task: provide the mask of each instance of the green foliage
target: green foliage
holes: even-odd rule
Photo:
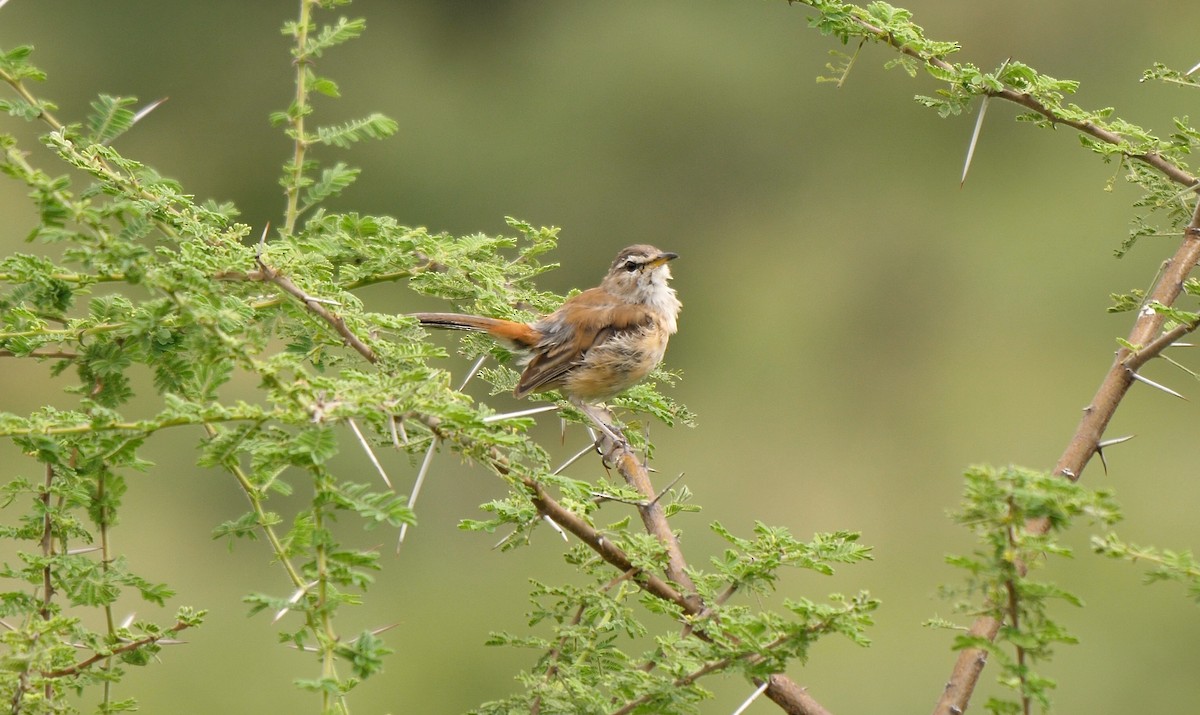
[[[237,222],[236,208],[195,201],[179,184],[109,146],[136,125],[135,98],[100,95],[84,124],[61,123],[26,84],[41,78],[26,48],[0,53],[0,78],[17,98],[2,105],[11,115],[47,125],[44,143],[67,168],[58,176],[32,165],[11,136],[0,136],[0,172],[27,188],[39,214],[28,239],[43,250],[0,258],[0,349],[6,358],[44,360],[49,375],[70,374],[70,409],[44,408],[25,415],[0,412],[0,435],[19,445],[40,477],[12,477],[3,490],[4,505],[22,513],[0,535],[14,546],[15,560],[0,566],[0,612],[14,627],[2,636],[9,652],[0,667],[0,698],[24,712],[61,712],[70,693],[92,694],[98,713],[135,710],[136,699],[117,699],[109,688],[129,665],[154,665],[175,632],[200,625],[202,613],[181,606],[173,622],[118,625],[115,610],[135,598],[161,610],[178,597],[108,545],[122,513],[128,473],[154,468],[139,452],[164,429],[196,434],[199,466],[224,473],[249,503],[246,511],[214,527],[213,538],[268,548],[283,577],[276,590],[245,595],[248,611],[280,622],[279,641],[316,654],[318,669],[295,683],[319,698],[321,713],[348,712],[348,698],[361,680],[380,674],[391,652],[378,628],[348,638],[337,631],[343,609],[363,603],[381,566],[378,550],[350,547],[351,531],[414,524],[409,500],[387,484],[340,475],[335,457],[349,445],[393,449],[414,459],[435,445],[479,463],[513,487],[509,495],[482,507],[492,519],[464,522],[464,528],[490,531],[508,525],[524,536],[543,521],[530,493],[538,489],[590,524],[601,515],[600,489],[629,504],[645,499],[635,489],[585,482],[551,472],[547,453],[527,436],[530,418],[502,418],[456,391],[434,361],[445,355],[410,318],[367,311],[354,291],[389,281],[480,313],[516,317],[552,310],[563,300],[532,285],[552,265],[541,260],[556,245],[557,231],[508,218],[512,236],[449,236],[403,225],[391,217],[329,213],[322,204],[350,187],[360,172],[340,161],[325,165],[310,155],[313,148],[338,149],[396,132],[396,122],[377,114],[335,126],[310,127],[313,93],[337,97],[337,83],[316,74],[311,61],[363,32],[362,20],[314,21],[314,12],[344,2],[301,2],[300,16],[283,28],[293,42],[297,93],[288,108],[271,116],[294,143],[281,180],[287,197],[282,226],[273,234]],[[544,712],[585,692],[599,710],[614,698],[646,708],[689,708],[705,696],[699,677],[722,671],[760,678],[781,671],[822,635],[839,633],[862,645],[876,603],[865,595],[784,601],[782,614],[725,602],[737,592],[766,593],[787,565],[822,572],[869,557],[854,533],[838,532],[800,543],[784,531],[759,524],[749,541],[717,526],[731,546],[708,573],[696,571],[698,598],[712,600],[709,611],[689,613],[579,548],[567,553],[568,563],[605,587],[536,586],[534,623],[561,621],[559,613],[588,604],[575,625],[545,641],[527,635],[496,638],[545,647],[561,673],[514,699],[544,698]],[[647,455],[646,420],[691,424],[695,416],[656,388],[679,377],[662,369],[614,403],[632,416],[626,431]],[[604,528],[607,539],[647,573],[663,571],[666,547],[621,515]],[[466,340],[467,353],[493,352],[502,363],[482,373],[495,390],[511,390],[510,355],[483,341]],[[661,498],[666,516],[698,511],[684,486]],[[611,666],[638,658],[654,663],[655,673],[612,672]],[[618,633],[633,641],[626,655],[610,637]],[[560,654],[580,651],[570,670]]]
[[[949,556],[947,562],[967,573],[964,587],[943,589],[944,596],[953,599],[957,612],[987,615],[1002,623],[994,642],[982,636],[957,635],[955,649],[978,648],[988,652],[989,660],[999,664],[998,682],[1016,691],[1019,702],[992,698],[986,706],[991,713],[1027,712],[1030,701],[1048,709],[1054,681],[1035,673],[1034,665],[1051,657],[1055,644],[1075,644],[1075,638],[1050,615],[1054,601],[1081,607],[1082,601],[1075,595],[1051,583],[1033,579],[1029,574],[1045,565],[1047,556],[1072,557],[1072,550],[1057,539],[1081,517],[1106,526],[1121,518],[1110,492],[1092,491],[1074,482],[1052,474],[1017,467],[997,468],[978,466],[966,471],[964,499],[952,518],[972,532],[980,543],[969,556]],[[1046,525],[1046,530],[1029,528],[1034,521]]]
[[[1079,82],[1054,78],[1018,61],[1008,60],[990,72],[969,63],[952,62],[949,58],[961,49],[958,43],[933,40],[913,21],[911,12],[877,1],[861,7],[836,0],[788,0],[814,8],[819,14],[809,20],[812,26],[848,45],[851,41],[889,44],[899,55],[887,62],[888,67],[899,66],[914,77],[921,68],[942,86],[931,95],[916,95],[917,102],[936,111],[943,118],[963,114],[980,98],[1000,96],[1028,109],[1016,118],[1049,129],[1064,125],[1078,129],[1081,144],[1107,161],[1117,158],[1125,169],[1127,180],[1141,188],[1143,195],[1135,204],[1144,210],[1135,218],[1127,240],[1115,251],[1119,257],[1132,248],[1140,237],[1170,233],[1178,235],[1193,213],[1186,199],[1194,188],[1186,160],[1198,143],[1198,136],[1185,117],[1175,118],[1173,132],[1165,139],[1140,126],[1116,116],[1114,108],[1086,109],[1066,100],[1077,91]],[[1143,75],[1143,81],[1154,80],[1195,87],[1195,77],[1157,64]],[[820,79],[843,84],[858,53],[829,67],[831,75]],[[1190,186],[1181,192],[1181,180]]]
[[[639,588],[627,574],[613,574],[602,561],[581,546],[568,551],[564,558],[590,577],[587,584],[555,586],[534,581],[528,623],[549,631],[543,635],[493,634],[488,644],[533,650],[542,653],[532,668],[517,677],[526,691],[479,707],[480,714],[539,711],[546,713],[692,713],[711,694],[699,683],[704,676],[721,674],[763,679],[781,671],[789,661],[805,661],[812,645],[826,635],[841,635],[862,646],[870,644],[864,633],[879,602],[862,593],[852,597],[834,594],[823,604],[804,599],[783,601],[787,616],[732,602],[734,593],[745,592],[760,596],[773,590],[783,566],[796,567],[824,575],[833,574],[832,564],[852,564],[869,558],[869,549],[857,544],[857,533],[817,534],[808,544],[792,538],[786,530],[757,524],[754,539],[739,538],[719,524],[712,527],[733,545],[721,557],[713,558],[713,571],[691,570],[699,591],[708,606],[700,615],[682,614]],[[609,526],[604,532],[648,568],[663,558],[655,539],[631,531],[625,521]],[[655,632],[647,622],[649,616],[683,623],[680,632]]]
[[[395,134],[398,123],[376,113],[335,126],[311,126],[313,96],[339,97],[338,83],[316,73],[313,61],[365,31],[363,20],[341,18],[322,26],[313,16],[349,0],[305,0],[282,32],[291,39],[297,92],[288,107],[270,116],[293,143],[280,180],[287,200],[275,232],[239,224],[235,207],[194,200],[179,184],[109,146],[139,121],[135,99],[100,94],[82,123],[61,123],[54,104],[31,93],[28,83],[44,79],[27,46],[0,52],[0,80],[12,93],[0,106],[11,117],[45,124],[43,142],[63,165],[52,172],[33,165],[12,136],[0,133],[0,172],[25,188],[38,215],[27,236],[37,250],[0,257],[0,356],[45,362],[48,376],[70,375],[69,408],[44,407],[27,414],[0,413],[0,434],[21,448],[29,475],[13,473],[0,491],[4,506],[18,513],[0,532],[12,555],[1,567],[0,614],[5,620],[0,697],[20,713],[65,712],[77,693],[96,698],[97,713],[132,711],[138,703],[109,692],[128,666],[153,666],[179,631],[200,626],[205,612],[184,605],[162,616],[178,596],[108,545],[111,531],[119,527],[129,474],[153,468],[139,452],[163,430],[179,428],[197,436],[199,465],[226,475],[248,504],[247,511],[214,527],[213,537],[268,550],[281,571],[277,589],[244,597],[249,612],[280,621],[279,641],[316,655],[316,670],[295,684],[319,697],[321,713],[349,712],[348,698],[361,681],[381,673],[391,653],[379,628],[348,636],[338,631],[345,609],[363,603],[381,566],[379,551],[351,546],[358,530],[410,526],[416,519],[408,499],[385,483],[344,477],[335,458],[348,447],[395,449],[413,461],[433,448],[454,451],[506,482],[510,493],[481,506],[488,518],[461,522],[467,531],[506,531],[501,550],[517,549],[548,519],[551,504],[573,520],[572,532],[582,541],[563,555],[575,575],[566,585],[533,579],[528,632],[493,634],[489,643],[536,650],[535,665],[518,676],[521,692],[480,707],[479,712],[693,712],[709,695],[702,678],[720,673],[760,681],[808,659],[813,643],[835,634],[863,647],[878,603],[867,594],[785,598],[776,611],[765,605],[791,567],[822,576],[872,557],[853,531],[816,534],[807,542],[761,522],[745,537],[717,522],[711,528],[728,545],[703,568],[672,569],[669,539],[634,528],[633,511],[658,507],[666,518],[699,511],[684,486],[650,498],[631,487],[579,480],[552,469],[547,452],[529,438],[530,418],[504,418],[455,390],[435,361],[445,355],[410,318],[366,311],[356,290],[386,281],[474,312],[518,319],[555,308],[562,298],[534,288],[558,231],[509,218],[510,236],[451,236],[405,225],[392,217],[330,212],[323,205],[352,186],[360,170],[312,155]],[[867,41],[896,49],[887,66],[930,75],[942,87],[916,100],[946,117],[967,111],[976,98],[1006,97],[1029,110],[1019,118],[1046,127],[1075,126],[1086,148],[1120,165],[1143,191],[1131,239],[1179,231],[1191,214],[1186,161],[1200,135],[1183,117],[1165,138],[1119,118],[1112,109],[1086,110],[1068,102],[1078,83],[1047,76],[1016,60],[989,71],[951,60],[959,44],[929,40],[908,11],[878,1],[861,8],[834,0],[811,0],[813,27],[858,49],[835,56],[828,79],[842,85]],[[1074,594],[1028,575],[1050,556],[1070,556],[1057,537],[1081,516],[1109,525],[1117,518],[1111,498],[1042,472],[979,467],[967,472],[967,494],[955,518],[980,539],[973,554],[949,558],[967,574],[964,587],[947,590],[961,612],[989,614],[1002,623],[997,640],[959,636],[954,647],[985,649],[1021,702],[989,701],[994,713],[1047,705],[1053,683],[1032,670],[1073,637],[1049,615],[1053,602],[1082,603]],[[694,423],[691,411],[659,392],[680,376],[663,369],[616,400],[634,446],[653,456],[644,432],[648,418],[671,425]],[[1111,534],[1093,543],[1100,554],[1153,564],[1148,580],[1179,580],[1200,601],[1200,570],[1191,554],[1126,545]],[[462,351],[500,360],[480,374],[496,393],[511,390],[515,377],[504,350],[468,335]],[[155,618],[121,625],[114,612],[137,600],[155,609]],[[1192,87],[1193,77],[1157,64],[1144,78]],[[1196,322],[1198,314],[1153,302],[1149,307],[1179,324]],[[1145,295],[1114,296],[1114,310],[1141,309]],[[143,390],[151,409],[133,407],[136,390]],[[561,404],[568,420],[582,416]]]
[[[1092,537],[1092,545],[1095,552],[1111,558],[1125,560],[1135,563],[1141,562],[1151,565],[1145,576],[1146,584],[1162,581],[1174,581],[1184,585],[1190,598],[1200,604],[1200,565],[1190,550],[1178,551],[1139,546],[1122,541],[1114,532],[1101,537]]]
[[[133,126],[135,113],[127,108],[137,101],[131,98],[114,97],[102,94],[91,105],[95,113],[89,116],[87,121],[88,133],[84,141],[90,144],[105,144],[131,128]]]

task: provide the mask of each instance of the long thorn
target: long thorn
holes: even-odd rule
[[[401,624],[397,622],[384,626],[374,629],[370,631],[372,635],[378,635],[395,628]]]
[[[1131,440],[1136,435],[1127,435],[1125,436],[1101,441],[1097,443],[1095,451],[1101,462],[1105,475],[1108,474],[1106,458],[1103,451],[1106,447],[1122,443]]]
[[[662,489],[657,496],[655,496],[651,503],[656,503],[677,483],[683,478],[684,474],[681,472],[680,474]]]
[[[370,460],[377,470],[383,481],[389,489],[393,488],[391,482],[374,452],[363,434],[353,418],[349,418],[348,423]]]
[[[313,581],[298,588],[287,601],[285,606],[278,611],[272,620],[272,623],[279,621],[298,601],[315,586],[318,584],[318,581]]]
[[[491,423],[507,419],[517,418],[552,411],[557,409],[556,405],[551,404],[508,413],[491,415],[484,418],[483,423]]]
[[[973,157],[980,134],[983,122],[989,102],[990,96],[985,95],[982,100],[966,156],[960,181],[960,188],[964,185]]]
[[[130,122],[130,128],[165,102],[167,101],[168,97],[163,97],[148,104],[134,114]],[[113,137],[102,142],[101,145],[107,145],[116,137]]]
[[[515,536],[519,531],[518,529],[514,529],[514,530],[500,540],[500,541],[493,545],[492,549],[494,550],[501,547]]]
[[[408,445],[408,437],[403,425],[403,420],[395,415],[389,415],[389,425],[393,446],[399,450]]]
[[[769,685],[769,679],[766,679],[731,715],[740,715],[759,697],[763,694]]]
[[[574,463],[590,452],[594,449],[594,442],[589,444],[582,449],[552,472],[553,475],[557,475]]]
[[[458,389],[461,391],[465,388],[470,381],[476,375],[487,356],[486,355],[480,355],[473,365],[468,371],[462,383]]]
[[[1135,371],[1129,370],[1131,378],[1158,389],[1178,398],[1186,400],[1187,398],[1183,395],[1167,387],[1142,376]]]
[[[560,526],[551,518],[547,515],[543,515],[542,519],[556,531],[557,531],[564,541],[570,541],[566,533],[561,526]]]
[[[425,455],[408,501],[408,505],[410,509],[414,507],[424,480],[428,472],[434,454],[436,449],[437,441],[436,437],[431,440],[430,445]],[[397,545],[397,552],[404,541],[409,524],[405,523],[401,525]]]

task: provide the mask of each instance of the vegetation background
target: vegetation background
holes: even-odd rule
[[[384,214],[437,231],[505,233],[504,215],[563,228],[556,270],[544,285],[559,292],[596,282],[618,247],[644,241],[680,253],[675,283],[686,306],[667,361],[685,377],[671,393],[699,414],[698,427],[654,431],[660,477],[681,473],[706,511],[674,521],[693,560],[719,546],[705,525],[714,518],[745,534],[755,519],[786,526],[803,539],[816,530],[861,529],[877,560],[822,581],[799,575],[780,589],[790,597],[866,588],[883,601],[869,651],[830,641],[792,675],[835,713],[922,712],[932,705],[952,663],[949,632],[921,628],[924,618],[950,615],[936,584],[956,578],[941,557],[970,550],[970,537],[943,516],[959,500],[961,469],[975,461],[1048,468],[1059,455],[1131,318],[1105,314],[1109,293],[1147,286],[1166,251],[1149,238],[1121,261],[1111,257],[1127,231],[1133,190],[1103,190],[1112,173],[1065,131],[1045,132],[1011,121],[1015,108],[992,106],[965,188],[957,185],[974,118],[943,120],[910,100],[934,83],[881,68],[893,56],[884,48],[866,47],[844,87],[815,83],[836,44],[806,27],[807,10],[784,3],[678,0],[608,2],[357,0],[347,13],[369,20],[364,39],[336,49],[320,67],[341,85],[344,99],[316,107],[324,125],[378,110],[400,121],[398,136],[342,157],[365,174],[332,208]],[[117,142],[121,152],[176,178],[196,197],[235,201],[251,226],[280,220],[284,197],[275,179],[291,145],[265,118],[288,104],[293,76],[280,27],[293,2],[12,1],[0,13],[0,47],[31,43],[50,81],[38,91],[75,122],[98,92],[171,99]],[[357,616],[364,627],[397,621],[387,673],[364,684],[354,700],[357,712],[459,712],[513,689],[511,676],[537,655],[482,645],[491,629],[523,629],[528,578],[567,579],[556,535],[541,530],[531,548],[500,555],[489,537],[456,529],[504,487],[443,454],[418,504],[419,523]],[[151,448],[159,469],[132,478],[118,544],[148,575],[177,587],[180,602],[210,609],[209,620],[147,676],[129,675],[146,713],[285,712],[310,709],[312,698],[288,686],[306,657],[278,646],[267,615],[247,619],[244,592],[288,589],[259,545],[214,542],[211,527],[243,510],[242,497],[224,477],[194,468],[193,434]],[[1178,68],[1194,65],[1194,4],[1163,0],[1118,13],[1084,1],[904,2],[931,37],[962,42],[961,59],[991,69],[1011,56],[1051,75],[1083,82],[1075,101],[1087,107],[1115,106],[1122,116],[1164,134],[1195,94],[1137,79],[1156,60]],[[1078,559],[1044,574],[1085,598],[1088,607],[1059,615],[1083,643],[1062,651],[1045,674],[1058,679],[1061,712],[1169,712],[1195,699],[1200,619],[1178,586],[1141,587],[1136,569],[1090,555],[1081,530]],[[1108,434],[1139,434],[1086,472],[1085,484],[1115,488],[1128,516],[1120,532],[1130,541],[1180,549],[1195,544],[1200,486],[1195,467],[1196,404],[1134,387]],[[60,397],[44,390],[44,368],[7,360],[0,375],[2,409],[20,414]],[[0,182],[0,248],[17,251],[34,218],[20,186]],[[417,309],[396,285],[365,292],[373,310]],[[743,681],[725,680],[705,712],[728,712],[750,692]],[[1158,363],[1148,375],[1197,398],[1200,388]],[[410,480],[416,469],[397,459],[391,474]],[[363,453],[350,448],[340,458],[371,468]],[[555,420],[545,419],[548,444],[558,440]],[[4,443],[0,459],[20,458]]]

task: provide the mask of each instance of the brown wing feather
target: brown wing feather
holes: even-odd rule
[[[581,361],[589,350],[624,331],[639,329],[653,320],[644,308],[615,300],[604,290],[593,288],[576,295],[567,301],[556,312],[534,324],[544,339],[536,347],[519,380],[514,394],[519,398],[533,392],[557,387],[562,378]]]

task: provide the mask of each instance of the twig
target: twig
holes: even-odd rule
[[[554,678],[558,671],[558,664],[567,641],[568,635],[564,634],[559,639],[557,643],[548,654],[549,663],[543,676],[543,680],[548,682]],[[601,593],[606,592],[618,584],[633,577],[634,571],[630,570],[622,573],[612,579],[601,588]],[[586,604],[581,604],[570,622],[569,627],[578,626],[586,609]],[[541,708],[541,695],[534,698],[530,711],[530,715],[539,715]]]
[[[190,627],[185,622],[176,622],[173,626],[160,635],[149,636],[129,642],[114,649],[108,653],[94,655],[65,668],[51,671],[45,671],[41,673],[42,677],[49,678],[60,678],[78,674],[89,667],[113,656],[139,649],[151,644],[163,642],[167,635],[176,633]]]
[[[378,363],[378,358],[372,349],[350,330],[343,319],[322,305],[329,300],[311,297],[287,277],[275,269],[267,265],[260,254],[256,259],[260,269],[254,277],[274,284],[286,293],[296,298],[310,311],[330,325],[342,338],[344,342],[371,363]]]
[[[1005,88],[998,91],[986,93],[990,96],[1001,98],[1025,107],[1043,116],[1057,124],[1063,124],[1108,144],[1119,145],[1123,139],[1116,133],[1098,126],[1091,122],[1071,119],[1059,116],[1032,96],[1009,88]],[[866,33],[889,45],[902,54],[912,57],[928,65],[953,72],[954,66],[940,58],[923,55],[901,39],[861,18],[856,17],[852,20]],[[1164,158],[1155,151],[1142,154],[1129,154],[1129,156],[1150,166],[1177,183],[1187,186],[1197,184],[1197,179]]]

